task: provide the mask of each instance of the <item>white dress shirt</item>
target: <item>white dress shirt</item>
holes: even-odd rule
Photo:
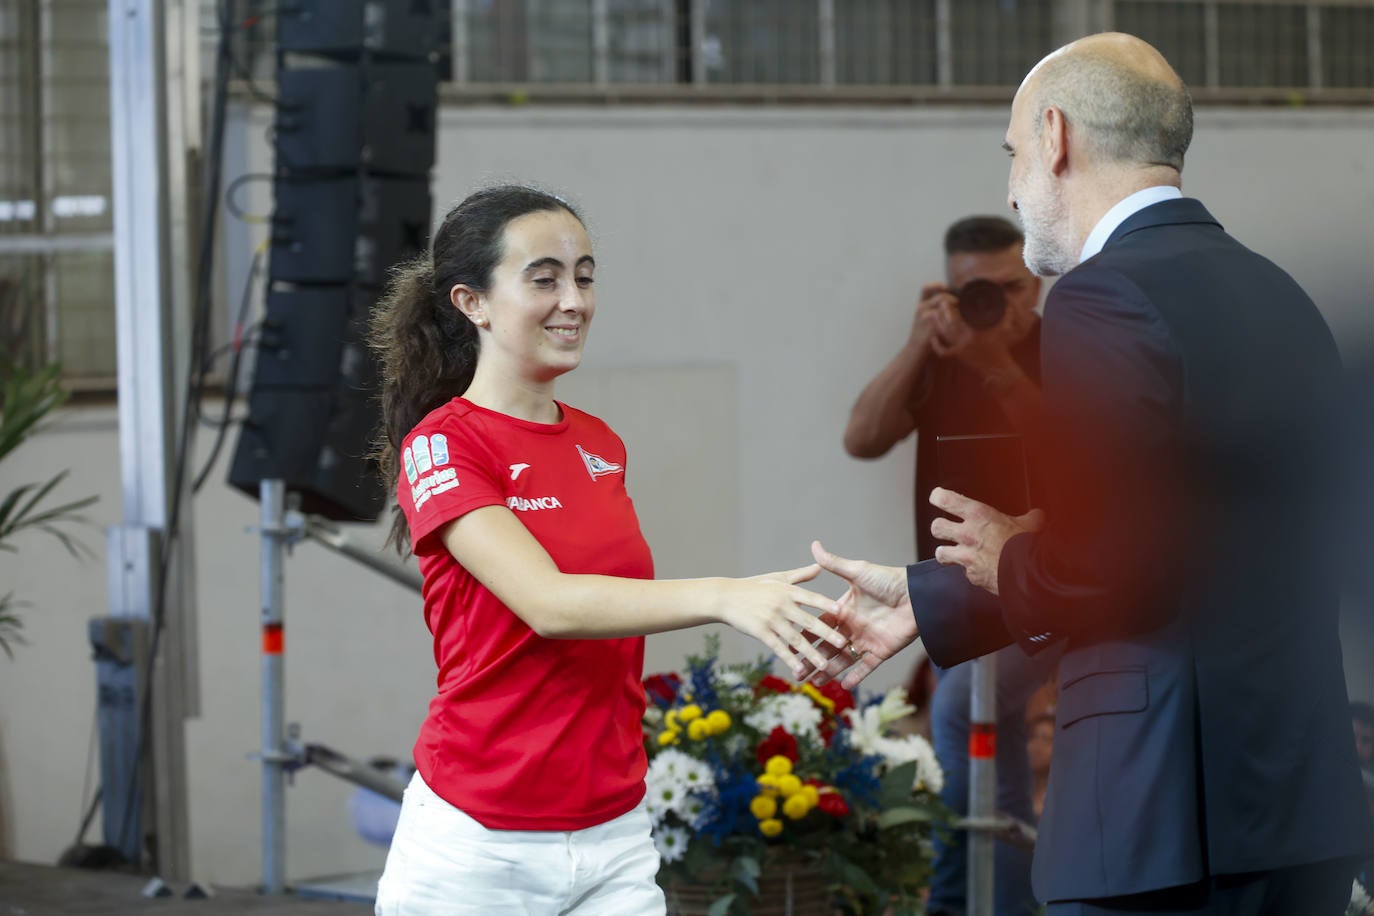
[[[1173,186],[1154,186],[1136,192],[1120,201],[1101,218],[1087,238],[1080,253],[1079,264],[1100,252],[1109,237],[1127,218],[1148,206],[1166,200],[1183,198],[1181,190]]]

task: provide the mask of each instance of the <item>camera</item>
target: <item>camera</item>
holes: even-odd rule
[[[1001,284],[985,279],[972,279],[956,292],[957,306],[961,317],[965,324],[976,330],[985,330],[996,326],[1002,319],[1006,309],[1006,296]]]

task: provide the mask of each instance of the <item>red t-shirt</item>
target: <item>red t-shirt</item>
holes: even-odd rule
[[[622,440],[600,419],[562,404],[563,421],[543,425],[500,414],[457,398],[427,415],[404,441],[397,499],[407,518],[423,578],[424,611],[434,642],[438,687],[414,750],[418,772],[436,793],[490,829],[575,830],[605,822],[632,809],[643,797],[646,760],[641,737],[644,638],[561,640],[541,638],[452,557],[441,540],[444,526],[475,508],[504,505],[514,512],[563,572],[648,579],[653,577],[652,557],[625,486],[626,451]]]

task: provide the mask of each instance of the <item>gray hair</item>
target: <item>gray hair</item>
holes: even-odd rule
[[[1063,112],[1067,124],[1081,132],[1091,151],[1103,161],[1168,166],[1182,172],[1184,157],[1192,139],[1193,113],[1190,95],[1181,81],[1174,85],[1149,77],[1107,56],[1082,52],[1050,56],[1037,69],[1033,100],[1035,132],[1038,137],[1046,110],[1052,106]]]

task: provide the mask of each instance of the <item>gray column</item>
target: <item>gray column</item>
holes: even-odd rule
[[[120,448],[124,521],[109,536],[110,611],[114,620],[138,621],[156,631],[158,606],[164,609],[161,635],[149,637],[156,650],[139,676],[141,709],[144,689],[153,690],[146,736],[139,735],[122,746],[141,744],[151,757],[150,793],[143,806],[143,833],[156,835],[156,871],[167,880],[190,878],[184,722],[196,703],[193,644],[194,622],[189,505],[183,500],[175,534],[170,536],[176,444],[186,393],[182,390],[190,356],[185,171],[187,112],[186,92],[198,92],[195,52],[185,50],[186,17],[199,14],[184,0],[109,0],[111,147]],[[105,786],[107,800],[124,787]],[[166,597],[159,603],[159,583],[165,579]]]

